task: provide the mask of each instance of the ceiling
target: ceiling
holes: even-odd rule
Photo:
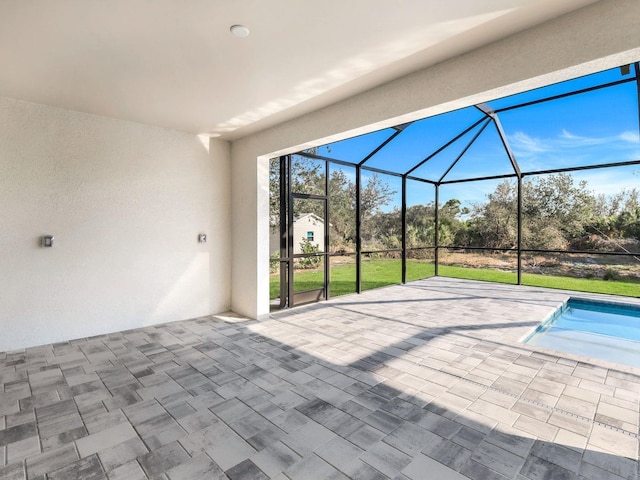
[[[0,96],[191,132],[234,139],[310,112],[414,71],[439,62],[595,2],[585,0],[219,0],[0,0]],[[236,38],[228,30],[234,23],[248,26],[252,33],[246,38]]]

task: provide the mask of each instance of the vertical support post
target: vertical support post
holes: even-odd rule
[[[323,259],[324,257],[324,292],[326,301],[330,298],[330,254],[329,256],[330,248],[330,232],[329,217],[330,207],[329,192],[330,194],[329,178],[330,170],[328,161],[325,161],[325,199],[324,203],[325,207],[324,224],[324,246],[325,244]]]
[[[517,191],[517,259],[517,284],[520,285],[522,284],[522,176],[518,176]]]
[[[402,283],[405,284],[406,282],[407,258],[407,218],[407,179],[406,175],[402,175],[402,200],[401,213],[402,235]]]
[[[640,62],[635,62],[634,65],[636,81],[637,91],[638,108],[639,124],[639,131],[640,129]]]
[[[279,159],[279,220],[280,246],[280,259],[289,257],[288,250],[287,209],[287,201],[288,197],[287,182],[287,156],[281,156]],[[284,308],[287,303],[288,295],[288,286],[287,282],[288,270],[288,266],[292,259],[286,262],[286,268],[283,268],[283,262],[279,262],[280,278],[280,297],[279,308]]]
[[[287,215],[288,221],[287,241],[288,259],[288,306],[291,307],[294,305],[294,261],[293,257],[294,249],[293,245],[294,227],[294,202],[292,190],[292,159],[289,154],[287,165],[287,187],[288,209]]]
[[[522,179],[523,175],[503,129],[498,114],[485,104],[476,106],[482,111],[491,118],[505,150],[509,158],[517,178],[517,228],[517,284],[521,286],[522,276]]]
[[[435,232],[434,245],[435,249],[434,251],[435,271],[434,269],[435,276],[439,276],[439,192],[440,184],[435,184],[435,209],[434,214]]]
[[[361,252],[362,248],[361,235],[361,168],[359,164],[356,167],[355,195],[356,219],[356,292],[361,294]]]

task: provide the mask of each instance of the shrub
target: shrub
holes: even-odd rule
[[[269,269],[270,273],[277,273],[279,270],[280,259],[280,255],[278,251],[270,256]]]
[[[603,275],[603,280],[608,281],[610,280],[613,281],[619,280],[620,276],[619,272],[616,270],[612,268],[607,268],[609,269],[606,269]]]
[[[299,268],[307,269],[310,268],[317,268],[321,264],[322,260],[322,256],[310,256],[312,257],[299,258],[297,263]],[[315,253],[319,253],[319,246],[312,244],[309,240],[305,238],[300,244],[301,249],[301,253],[308,254]]]

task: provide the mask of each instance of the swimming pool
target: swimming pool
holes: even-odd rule
[[[543,323],[523,341],[527,344],[552,349],[640,368],[640,306],[613,303],[574,298],[570,298],[551,318]]]

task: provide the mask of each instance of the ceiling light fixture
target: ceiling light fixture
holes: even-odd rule
[[[230,29],[231,33],[237,37],[243,38],[249,36],[250,32],[249,28],[243,25],[236,24],[236,25],[231,26]]]

